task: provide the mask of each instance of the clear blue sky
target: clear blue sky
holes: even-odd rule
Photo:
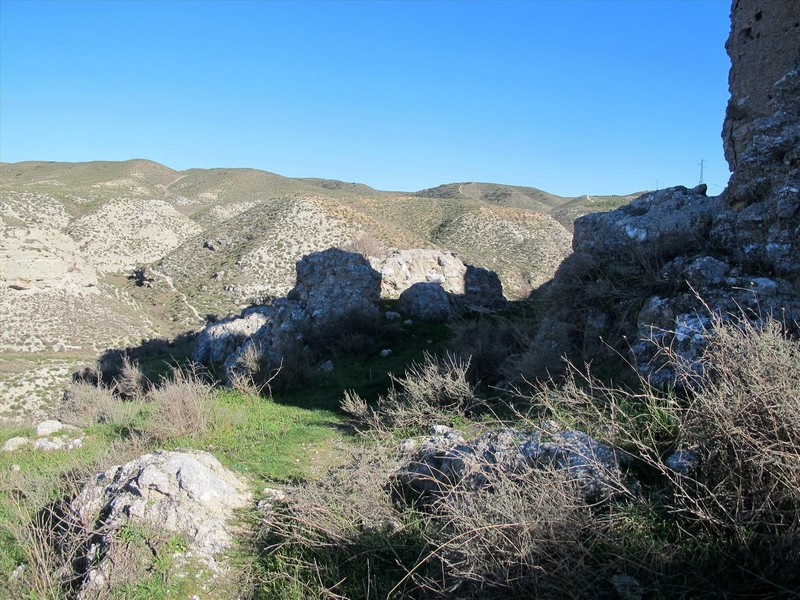
[[[448,182],[485,181],[534,186],[560,195],[609,194],[698,182],[700,159],[706,159],[705,179],[717,194],[729,177],[719,135],[727,97],[728,60],[723,47],[729,28],[730,0],[681,0],[478,2],[124,2],[0,1],[0,161],[33,160],[77,161],[149,158],[173,168],[254,167],[296,177],[311,176],[363,182],[381,189],[412,191]]]

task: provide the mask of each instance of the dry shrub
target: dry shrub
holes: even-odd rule
[[[115,378],[115,384],[118,394],[124,399],[133,400],[142,398],[149,387],[149,382],[143,373],[139,365],[126,354],[123,355],[119,371]]]
[[[745,319],[724,323],[718,319],[701,362],[702,377],[698,378],[695,371],[688,368],[682,374],[693,388],[682,428],[682,438],[687,443],[699,443],[703,453],[703,462],[696,476],[700,485],[690,491],[685,489],[683,499],[697,516],[705,521],[730,528],[745,540],[754,533],[800,532],[800,345],[784,335],[781,323],[769,317],[759,326]]]
[[[464,321],[453,326],[452,346],[457,356],[468,362],[467,378],[470,382],[492,387],[504,379],[503,367],[510,356],[521,352],[531,343],[530,334],[520,323],[509,319],[481,319],[472,321]]]
[[[182,369],[175,367],[169,377],[162,379],[161,384],[148,392],[147,398],[152,406],[143,428],[146,437],[157,442],[176,437],[201,435],[212,427],[216,416],[214,395],[211,387],[193,367]]]
[[[256,376],[257,385],[267,385],[272,390],[283,392],[296,389],[308,382],[312,375],[313,369],[312,365],[314,360],[309,349],[304,340],[294,335],[287,335],[280,342],[280,355],[274,355],[268,352],[263,354],[259,370]]]
[[[262,351],[258,343],[252,342],[247,343],[237,357],[235,368],[228,370],[228,383],[235,389],[244,394],[261,394],[266,390],[271,397],[270,384],[275,375],[265,379],[261,376]]]
[[[485,406],[485,402],[477,395],[474,387],[466,378],[469,362],[448,354],[442,360],[426,354],[423,362],[414,364],[408,368],[404,377],[392,377],[393,385],[387,393],[379,398],[376,406],[371,407],[353,391],[347,392],[339,407],[355,418],[365,430],[388,432],[394,429],[426,428],[432,423],[452,420],[453,416],[464,417]]]
[[[388,590],[407,573],[403,565],[411,563],[419,554],[422,538],[409,532],[403,516],[392,503],[390,495],[384,486],[389,474],[399,466],[387,448],[377,446],[355,451],[350,464],[331,471],[320,480],[308,482],[287,490],[287,502],[272,507],[272,513],[258,536],[257,543],[266,549],[262,554],[270,566],[258,586],[264,597],[286,597],[288,590],[293,590],[291,597],[318,598],[385,598]]]
[[[434,549],[424,560],[436,565],[426,571],[441,574],[436,578],[417,576],[417,585],[440,596],[467,598],[517,597],[548,598],[594,597],[600,595],[599,583],[602,568],[592,550],[604,539],[608,526],[592,508],[580,499],[567,471],[531,471],[519,476],[497,473],[491,485],[475,491],[453,490],[437,507],[437,529],[430,542]]]
[[[123,401],[115,395],[113,387],[109,387],[101,382],[94,384],[82,380],[71,383],[65,392],[62,399],[59,413],[62,421],[68,424],[83,428],[96,424],[110,423],[128,427],[141,409],[141,403],[135,402]]]

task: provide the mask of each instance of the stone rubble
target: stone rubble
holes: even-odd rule
[[[587,502],[596,502],[625,494],[636,488],[635,482],[628,482],[623,471],[629,464],[630,458],[626,453],[598,442],[583,432],[571,430],[559,430],[551,423],[543,423],[541,430],[525,431],[508,428],[491,431],[469,442],[459,433],[446,426],[436,425],[430,428],[431,435],[419,447],[404,442],[404,453],[414,452],[414,457],[392,476],[392,486],[406,496],[411,495],[426,501],[432,500],[454,488],[470,490],[488,486],[499,473],[519,474],[528,469],[566,469],[573,476],[580,494]]]

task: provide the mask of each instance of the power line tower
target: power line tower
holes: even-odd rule
[[[697,164],[700,168],[699,184],[703,184],[704,174],[704,163],[707,162],[703,159],[701,159],[700,163]]]

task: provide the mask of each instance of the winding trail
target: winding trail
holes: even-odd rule
[[[177,178],[166,185],[165,185],[163,189],[165,197],[168,195],[169,188],[176,183],[186,177],[188,176],[186,175],[182,175]]]
[[[201,317],[193,305],[190,304],[186,295],[179,291],[173,284],[172,278],[150,267],[149,270],[155,275],[163,279],[167,284],[182,300],[187,307],[200,322],[205,322],[205,319]]]

